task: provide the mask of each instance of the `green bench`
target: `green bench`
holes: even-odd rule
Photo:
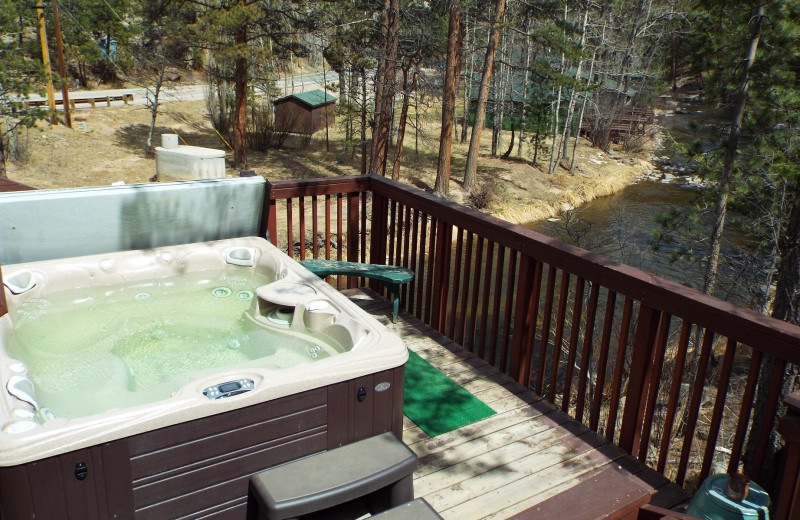
[[[400,286],[410,282],[414,277],[413,272],[406,268],[396,266],[318,259],[300,260],[300,264],[319,277],[324,277],[334,275],[340,275],[364,277],[379,281],[386,285],[393,297],[393,322],[397,323],[400,305]]]

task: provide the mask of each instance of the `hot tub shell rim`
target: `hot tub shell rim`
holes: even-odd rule
[[[57,419],[33,430],[18,434],[0,433],[0,466],[12,466],[188,421],[244,407],[397,367],[406,363],[408,354],[403,341],[325,282],[309,272],[261,237],[249,237],[198,243],[225,251],[235,246],[254,247],[260,252],[280,253],[282,264],[294,276],[298,276],[339,307],[347,310],[347,315],[363,321],[374,338],[368,345],[310,364],[277,371],[257,368],[227,368],[212,376],[206,376],[182,386],[171,398],[125,409],[116,409],[78,419]],[[202,389],[212,382],[222,382],[248,376],[263,383],[250,392],[228,398],[212,401],[202,395]],[[179,258],[179,252],[199,244],[141,250],[152,259],[161,258],[158,253],[170,253]],[[7,393],[0,403],[2,424],[10,421],[10,406],[17,405]],[[0,376],[4,383],[8,378],[10,359],[4,349],[0,354]],[[5,342],[11,326],[11,313],[0,317],[0,339]],[[78,257],[73,260],[100,262],[105,259],[130,252]],[[26,264],[3,266],[11,273]],[[32,264],[45,264],[60,261],[48,260]],[[7,290],[12,306],[14,297]],[[309,366],[315,370],[308,374]]]

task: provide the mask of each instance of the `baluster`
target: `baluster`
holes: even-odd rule
[[[430,303],[432,317],[430,324],[441,333],[445,333],[445,326],[447,318],[447,308],[449,288],[448,282],[450,275],[450,263],[452,243],[452,226],[439,219],[437,224],[436,241],[434,260],[434,274],[432,278],[433,283],[428,287],[433,286],[434,294],[433,299]]]
[[[544,379],[549,339],[550,328],[552,317],[552,308],[554,300],[556,269],[553,265],[548,266],[547,284],[545,294],[545,303],[543,313],[542,331],[540,341],[540,353],[537,365],[536,392],[542,396],[544,392]]]
[[[700,477],[702,480],[709,475],[718,438],[720,426],[722,421],[725,403],[735,356],[737,343],[735,341],[728,339],[724,355],[724,359],[717,386],[717,393],[713,410],[712,415]]]
[[[700,407],[711,349],[714,332],[706,329],[701,347],[701,351],[697,363],[697,367],[695,375],[695,382],[689,407],[689,414],[686,422],[684,439],[676,478],[676,482],[679,486],[684,484],[686,475]]]
[[[312,208],[312,252],[313,258],[318,258],[319,254],[318,225],[318,205],[317,196],[313,195],[311,200]]]
[[[485,360],[485,350],[488,333],[488,319],[490,298],[494,255],[494,241],[487,241],[486,262],[485,262],[483,278],[483,288],[481,298],[482,302],[481,309],[480,332],[478,342],[478,356]]]
[[[751,359],[748,371],[747,382],[743,395],[737,422],[737,426],[731,451],[728,472],[736,472],[739,468],[739,464],[749,423],[752,410],[756,387],[763,357],[763,352],[754,349],[751,354]]]
[[[668,458],[675,413],[679,400],[684,368],[685,360],[687,354],[692,324],[687,321],[683,321],[680,333],[674,365],[666,415],[659,448],[658,471],[662,473],[665,471],[666,465]]]
[[[470,307],[470,330],[468,338],[465,338],[469,345],[470,351],[476,352],[476,333],[478,318],[478,309],[480,290],[480,283],[481,271],[480,266],[483,266],[484,237],[478,236],[476,247],[476,261],[473,270],[472,295],[472,299]]]
[[[464,264],[463,276],[461,286],[463,290],[460,313],[460,334],[455,337],[464,347],[466,344],[466,334],[468,318],[468,306],[470,286],[469,287],[470,270],[475,268],[472,261],[473,249],[473,233],[467,231],[466,252],[466,256]]]
[[[424,303],[424,317],[423,321],[432,326],[431,316],[432,312],[433,287],[436,282],[435,277],[435,270],[437,239],[441,238],[437,236],[438,220],[433,217],[431,217],[429,242],[428,243],[427,272],[426,293]]]
[[[414,278],[409,284],[409,297],[407,300],[407,307],[410,314],[419,315],[415,310],[413,295],[417,293],[417,287],[421,285],[422,280],[417,271],[418,259],[420,252],[418,245],[419,220],[420,220],[419,210],[415,209],[414,211],[412,229],[411,252],[412,250],[411,262],[409,267],[412,272],[414,272]]]
[[[568,294],[570,275],[567,271],[562,271],[561,282],[557,312],[556,323],[556,328],[553,343],[553,356],[551,362],[551,367],[549,389],[548,400],[555,405],[558,382],[558,375],[560,367],[560,362],[561,346],[565,324],[565,318],[568,299]]]
[[[423,312],[423,301],[424,289],[426,285],[431,279],[425,277],[425,263],[426,261],[425,246],[427,239],[428,221],[427,223],[428,216],[424,211],[421,215],[420,229],[421,235],[419,245],[417,250],[418,266],[418,271],[415,275],[418,279],[416,309],[415,315],[422,320]]]
[[[287,255],[294,259],[294,250],[293,246],[294,242],[293,233],[293,226],[292,203],[292,198],[286,199],[287,219]]]
[[[495,293],[492,311],[492,319],[491,334],[487,334],[489,338],[489,345],[488,360],[492,365],[496,366],[497,361],[496,356],[496,349],[499,337],[499,329],[500,309],[502,298],[502,289],[505,261],[505,249],[503,245],[498,246],[497,260],[495,272],[494,293]]]
[[[653,347],[659,322],[660,312],[648,306],[640,304],[631,358],[630,370],[623,413],[619,442],[619,446],[629,453],[634,454],[638,445],[641,434],[641,417],[642,397],[646,392],[648,381],[648,368],[652,359]]]
[[[306,239],[305,206],[305,197],[302,196],[298,198],[299,227],[299,240],[300,244],[299,251],[301,260],[306,260]]]
[[[643,393],[642,400],[646,405],[640,405],[640,411],[641,417],[637,422],[641,424],[641,439],[639,443],[639,461],[646,462],[654,414],[659,392],[663,365],[669,334],[671,315],[667,314],[662,314],[657,335],[655,349],[653,353],[648,381],[647,392]]]
[[[330,260],[331,256],[331,197],[328,193],[325,197],[325,259]]]
[[[508,354],[511,347],[510,340],[514,302],[519,300],[514,300],[514,292],[513,288],[517,285],[515,282],[517,274],[517,251],[509,250],[509,264],[506,279],[506,293],[504,327],[504,331],[502,340],[499,367],[504,372],[508,370]],[[526,387],[530,384],[531,370],[529,367]],[[537,304],[538,302],[538,289],[537,291]],[[534,322],[534,331],[535,329],[535,320]]]
[[[574,373],[574,366],[577,355],[577,347],[580,329],[583,301],[583,297],[585,286],[585,280],[581,277],[577,277],[573,302],[573,314],[569,342],[565,378],[565,386],[562,398],[562,411],[568,413],[571,400],[572,381]]]
[[[615,363],[614,376],[612,382],[612,392],[605,434],[606,439],[613,443],[615,437],[617,417],[621,392],[621,386],[623,375],[625,369],[624,365],[627,349],[633,310],[633,299],[626,297],[623,307],[623,313]]]
[[[357,192],[349,192],[347,195],[347,261],[352,262],[357,262],[359,257],[359,237],[362,235],[360,227],[359,210],[359,202],[360,194]],[[354,288],[358,287],[360,282],[364,282],[356,277],[348,277],[348,288]]]
[[[511,377],[526,388],[530,386],[533,358],[534,342],[538,312],[539,292],[542,270],[542,263],[534,260],[529,256],[523,254],[521,259],[519,273],[519,282],[516,286],[516,304],[514,318],[515,328],[512,343],[512,348],[509,372]],[[534,291],[528,290],[533,285]]]
[[[581,363],[578,383],[575,418],[583,422],[585,402],[586,387],[592,352],[593,337],[598,299],[599,297],[599,284],[593,281],[590,286],[589,302],[584,333],[583,349],[581,355]]]
[[[453,288],[453,296],[451,300],[450,318],[448,327],[449,337],[456,338],[456,323],[457,309],[459,300],[461,284],[457,283],[462,270],[463,242],[464,231],[460,228],[457,228],[455,259],[452,282]]]
[[[605,393],[605,381],[608,368],[607,366],[613,322],[615,314],[616,296],[616,292],[609,290],[606,303],[606,311],[604,316],[598,365],[597,378],[595,383],[592,407],[589,424],[591,430],[598,431],[599,425],[599,418],[602,406],[602,400]]]

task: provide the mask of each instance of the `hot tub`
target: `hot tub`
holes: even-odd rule
[[[339,293],[261,238],[245,238],[3,266],[9,312],[0,318],[0,374],[4,390],[0,396],[0,516],[57,518],[76,507],[100,511],[99,517],[167,518],[204,512],[211,518],[243,518],[248,475],[271,465],[386,431],[402,432],[403,367],[408,355],[402,341]]]

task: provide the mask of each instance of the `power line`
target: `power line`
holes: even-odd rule
[[[84,28],[73,14],[67,9],[62,5],[61,10],[66,12],[78,27],[82,31],[88,35],[90,40],[113,65],[122,76],[126,76],[123,70],[113,59],[95,40],[92,34]]]
[[[119,15],[116,11],[106,0],[102,0],[103,2],[112,12],[118,19],[118,20],[124,24],[125,23],[124,21]]]

